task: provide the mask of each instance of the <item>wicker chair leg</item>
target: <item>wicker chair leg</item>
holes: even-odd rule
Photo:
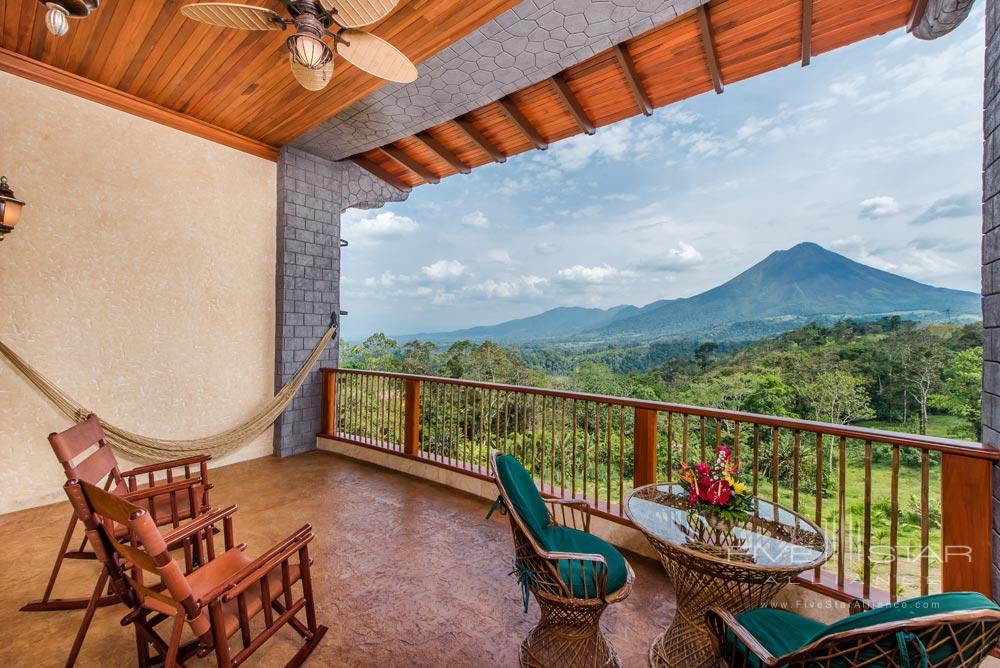
[[[607,605],[598,603],[580,606],[551,601],[536,595],[541,612],[540,622],[528,635],[522,643],[520,653],[520,665],[527,668],[617,668],[622,664],[615,649],[606,638],[600,625],[600,619]]]

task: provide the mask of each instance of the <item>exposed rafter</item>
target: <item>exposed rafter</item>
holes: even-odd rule
[[[548,142],[544,139],[530,122],[518,108],[510,98],[505,97],[498,100],[499,105],[510,122],[514,124],[526,138],[534,144],[537,149],[544,150],[548,148]]]
[[[631,91],[639,108],[644,115],[649,116],[652,114],[653,106],[651,101],[637,74],[633,61],[624,43],[619,43],[612,48],[618,61],[625,80]]]
[[[407,154],[401,149],[391,144],[380,147],[381,150],[392,159],[428,183],[439,183],[440,178],[420,163]]]
[[[706,5],[700,5],[697,10],[697,15],[700,28],[701,37],[706,56],[707,65],[712,79],[714,88],[717,94],[721,94],[724,90],[724,86],[719,62],[714,42],[714,37],[708,10]]]
[[[801,44],[801,63],[803,67],[808,66],[811,60],[812,46],[812,29],[813,7],[813,0],[803,0],[802,5],[802,21]]]
[[[400,180],[394,175],[383,168],[374,162],[366,158],[363,155],[359,154],[348,158],[353,162],[373,175],[401,191],[408,192],[412,190],[410,186]]]
[[[557,94],[566,108],[573,117],[577,125],[581,131],[589,135],[593,135],[596,131],[594,124],[590,121],[578,100],[566,82],[562,73],[558,73],[551,78],[552,85]]]
[[[913,31],[916,26],[922,21],[926,12],[928,5],[928,0],[914,0],[914,1],[909,14],[906,26],[906,30],[908,33]]]
[[[470,174],[471,168],[460,160],[456,155],[442,145],[429,134],[425,132],[420,132],[412,137],[443,161],[447,163],[458,172],[464,174]]]
[[[501,152],[466,118],[460,117],[453,120],[455,124],[467,138],[475,144],[495,162],[502,163],[506,162],[506,156]]]

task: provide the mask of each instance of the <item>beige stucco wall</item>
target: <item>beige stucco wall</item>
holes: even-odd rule
[[[29,202],[17,231],[0,242],[0,338],[85,406],[124,428],[159,437],[189,438],[212,434],[245,418],[273,393],[275,225],[276,172],[274,163],[0,72],[0,172],[8,177],[18,196]],[[69,424],[7,365],[0,361],[0,513],[63,499],[63,477],[44,436]],[[270,454],[272,437],[269,432],[219,464]]]

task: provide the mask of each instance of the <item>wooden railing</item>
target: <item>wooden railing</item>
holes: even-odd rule
[[[835,543],[835,557],[805,580],[805,584],[839,597],[895,601],[897,597],[957,590],[991,591],[991,466],[1000,453],[982,444],[709,408],[472,381],[346,369],[324,369],[324,416],[320,435],[413,458],[482,478],[488,477],[488,453],[493,447],[516,455],[529,468],[544,495],[588,500],[601,516],[628,525],[621,502],[635,486],[675,480],[680,462],[710,458],[719,444],[728,445],[754,492],[816,519]]]

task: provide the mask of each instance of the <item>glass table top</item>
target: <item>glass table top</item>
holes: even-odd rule
[[[670,545],[717,559],[774,568],[800,568],[804,570],[822,563],[830,556],[831,546],[824,534],[813,522],[790,510],[758,497],[754,498],[754,510],[746,519],[729,526],[715,518],[692,510],[686,493],[679,484],[647,485],[635,490],[626,501],[626,515],[644,532]]]

